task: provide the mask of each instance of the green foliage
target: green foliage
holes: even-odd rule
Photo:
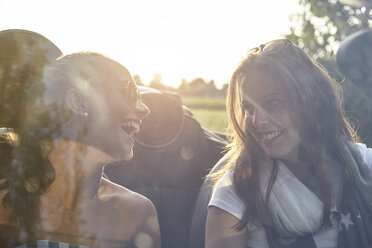
[[[225,98],[226,94],[226,93],[225,89],[220,89],[222,90],[217,89],[213,80],[207,83],[203,78],[196,78],[189,83],[185,80],[183,80],[180,86],[177,90],[177,94],[184,96],[193,96],[213,98]]]
[[[345,5],[336,0],[299,0],[300,5],[304,8],[302,12],[292,17],[292,25],[289,33],[286,37],[303,49],[326,68],[331,76],[337,81],[341,83],[344,99],[344,108],[347,115],[358,131],[358,134],[363,141],[370,146],[372,146],[372,101],[371,97],[372,92],[372,88],[366,89],[354,84],[346,79],[338,70],[335,64],[335,52],[342,41],[349,35],[357,31],[372,27],[372,21],[368,20],[372,15],[370,10],[365,8],[357,8]]]
[[[162,80],[162,75],[158,73],[156,74],[154,74],[154,76],[149,85],[151,87],[156,89],[163,90],[167,88],[163,85]]]
[[[227,93],[227,85],[224,85],[222,89],[217,89],[214,81],[212,80],[207,83],[204,79],[199,77],[194,79],[190,82],[186,81],[186,79],[182,79],[182,81],[180,85],[177,89],[170,86],[164,85],[162,81],[162,74],[155,74],[153,78],[149,84],[150,87],[157,89],[161,91],[166,91],[176,93],[181,96],[192,97],[196,97],[219,98],[225,98]],[[143,84],[139,76],[135,74],[135,80],[137,83],[137,80],[142,83],[138,85],[143,85]]]
[[[303,11],[296,15],[292,16],[292,24],[290,33],[286,37],[295,43],[316,59],[319,58],[332,57],[336,48],[347,36],[359,30],[365,29],[372,26],[372,22],[367,20],[370,14],[366,8],[356,8],[343,4],[336,0],[299,0],[300,5],[303,7]]]
[[[184,105],[191,109],[211,109],[225,111],[225,99],[216,98],[212,98],[192,97],[182,97],[182,101]]]

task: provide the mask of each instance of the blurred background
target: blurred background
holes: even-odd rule
[[[362,87],[351,82],[338,71],[335,59],[341,41],[354,32],[372,27],[372,11],[365,5],[350,5],[338,0],[288,0],[284,1],[268,0],[253,1],[235,0],[174,1],[168,0],[153,1],[149,0],[128,1],[102,0],[61,1],[39,0],[0,0],[0,30],[12,28],[28,29],[42,34],[52,41],[65,53],[86,50],[101,52],[120,62],[132,72],[138,84],[176,93],[181,97],[182,101],[191,111],[204,127],[213,131],[226,132],[227,120],[225,109],[225,98],[229,79],[240,58],[249,49],[271,40],[281,38],[287,38],[307,51],[311,56],[322,64],[342,87],[346,114],[357,129],[362,140],[372,147],[372,87]]]

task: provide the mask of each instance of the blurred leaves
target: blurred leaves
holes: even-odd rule
[[[303,8],[301,12],[292,16],[291,19],[292,24],[290,28],[290,34],[287,35],[288,38],[309,53],[312,57],[316,58],[332,57],[337,49],[341,41],[345,39],[349,35],[355,32],[372,26],[372,20],[368,20],[371,16],[371,10],[364,8],[357,8],[342,4],[336,0],[299,0],[300,4]]]
[[[368,88],[362,88],[346,79],[338,70],[335,61],[335,55],[340,44],[346,37],[355,32],[372,27],[372,11],[364,7],[360,8],[345,5],[336,0],[299,0],[300,5],[303,7],[301,12],[291,17],[291,22],[290,33],[285,36],[290,40],[304,50],[326,68],[331,76],[342,86],[343,90],[344,106],[346,114],[357,129],[361,139],[370,146],[372,146],[372,98],[370,97],[372,93],[372,87]]]

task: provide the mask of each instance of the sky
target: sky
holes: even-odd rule
[[[274,39],[283,38],[290,28],[290,16],[301,11],[298,0],[187,0],[64,0],[0,0],[0,30],[11,29],[25,29],[40,33],[58,46],[64,54],[81,51],[92,51],[102,53],[121,63],[134,75],[139,75],[144,83],[148,84],[155,74],[161,74],[163,83],[170,86],[178,87],[182,79],[190,81],[200,76],[208,82],[213,79],[218,88],[228,82],[239,60],[247,50]]]

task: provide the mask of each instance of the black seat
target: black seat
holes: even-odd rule
[[[193,213],[190,234],[190,248],[204,248],[205,242],[205,229],[206,225],[207,209],[208,205],[212,192],[213,186],[213,182],[207,178],[206,178],[202,185],[198,195]],[[218,170],[224,166],[230,156],[227,154],[219,160],[210,172],[212,173]]]

